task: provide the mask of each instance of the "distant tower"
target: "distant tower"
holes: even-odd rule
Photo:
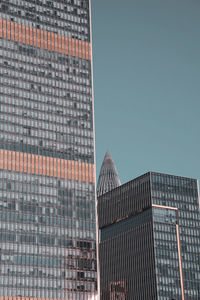
[[[107,151],[102,164],[98,180],[97,189],[97,196],[99,196],[121,185],[121,184],[115,165],[109,152],[110,151]]]

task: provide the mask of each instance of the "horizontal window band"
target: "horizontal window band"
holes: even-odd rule
[[[72,56],[88,60],[91,60],[91,43],[65,36],[51,32],[46,31],[7,20],[0,18],[0,37],[27,45],[39,48]]]
[[[95,169],[94,164],[91,164],[78,161],[68,160],[38,155],[20,152],[18,152],[1,149],[0,152],[0,169],[37,175],[69,179],[78,181],[91,182],[89,183],[95,182]]]

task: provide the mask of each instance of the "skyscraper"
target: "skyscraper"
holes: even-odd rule
[[[97,287],[96,261],[95,188],[92,73],[90,6],[90,0],[2,0],[0,6],[0,166],[0,299],[16,299],[16,296],[25,297],[64,299],[92,299],[96,293]]]
[[[99,252],[100,256],[100,287],[102,300],[114,299],[167,300],[200,300],[200,259],[199,255],[200,243],[200,226],[199,193],[197,180],[193,179],[157,173],[150,172],[98,197],[98,209],[100,236]]]
[[[120,180],[118,175],[117,170],[114,163],[109,151],[107,151],[104,158],[101,168],[98,180],[97,187],[97,196],[99,196],[121,185]]]

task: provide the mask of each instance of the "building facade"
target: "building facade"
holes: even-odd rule
[[[97,289],[96,252],[96,236],[95,187],[93,108],[90,4],[90,0],[2,0],[0,6],[0,171],[0,299],[17,299],[31,298],[60,299],[93,299]]]
[[[150,172],[98,197],[98,210],[100,234],[100,243],[99,247],[100,259],[100,281],[101,299],[106,300],[110,299],[165,300],[200,300],[200,260],[199,256],[200,242],[200,210],[198,180]],[[116,292],[113,286],[119,286]]]

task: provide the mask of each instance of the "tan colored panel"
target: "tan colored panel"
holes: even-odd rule
[[[82,41],[76,39],[68,38],[64,36],[56,34],[46,31],[27,26],[14,22],[4,19],[0,19],[0,37],[1,37],[13,40],[29,45],[62,53],[69,55],[86,59],[91,59],[91,44],[86,42]]]
[[[47,157],[31,154],[19,152],[5,150],[1,149],[0,152],[0,169],[12,170],[12,171],[28,173],[36,174],[45,176],[49,176],[61,178],[71,179],[79,181],[85,181],[94,182],[95,179],[94,174],[94,165],[69,160],[65,160],[57,158]]]

